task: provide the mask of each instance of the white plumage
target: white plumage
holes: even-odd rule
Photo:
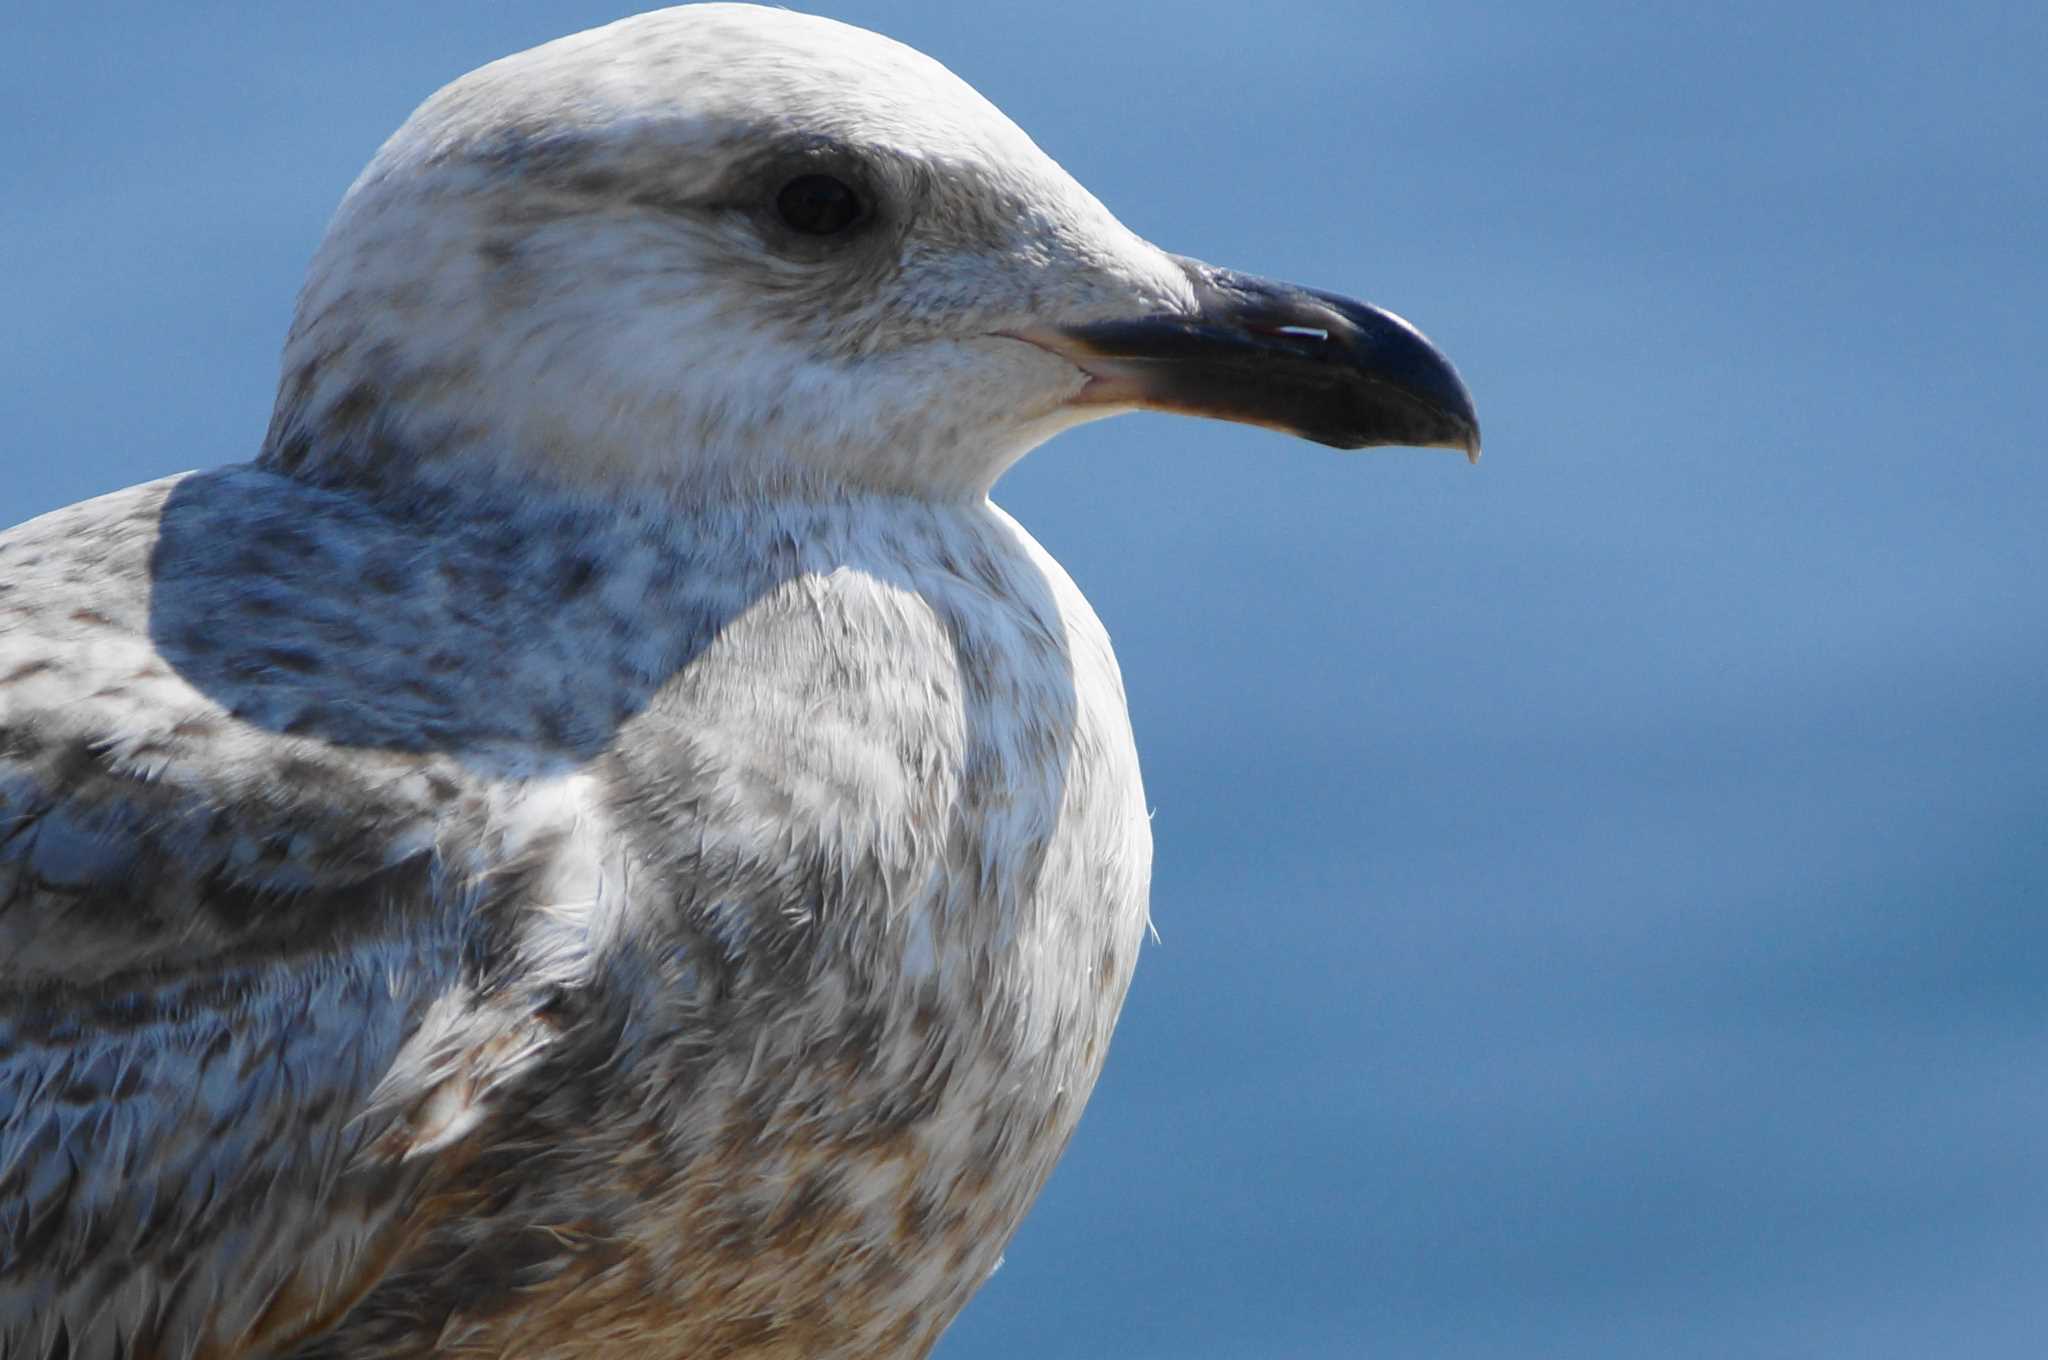
[[[998,113],[932,61],[868,33],[782,11],[709,4],[638,17],[482,68],[425,103],[350,190],[316,259],[286,348],[277,409],[257,463],[167,479],[62,510],[0,535],[0,1354],[12,1357],[525,1355],[922,1356],[985,1276],[1064,1145],[1099,1070],[1145,924],[1150,835],[1119,678],[1106,635],[1072,582],[985,493],[1022,452],[1075,421],[1146,404],[1282,425],[1330,442],[1477,443],[1468,399],[1441,357],[1386,313],[1172,258],[1132,235]]]

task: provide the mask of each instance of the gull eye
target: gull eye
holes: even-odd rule
[[[841,180],[825,174],[805,174],[791,180],[776,194],[776,209],[783,223],[793,230],[807,235],[824,236],[837,234],[858,222],[865,214],[864,206],[855,191]]]

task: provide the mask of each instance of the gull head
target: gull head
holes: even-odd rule
[[[293,323],[263,462],[314,479],[478,480],[601,495],[643,491],[691,496],[876,493],[946,499],[979,497],[1025,451],[1071,424],[1128,409],[1171,409],[1281,428],[1340,447],[1395,443],[1478,449],[1473,405],[1449,363],[1407,322],[1360,302],[1222,270],[1164,252],[1132,233],[995,108],[935,61],[888,39],[829,20],[749,5],[704,3],[640,15],[489,64],[435,93],[384,146],[345,197],[316,256]]]

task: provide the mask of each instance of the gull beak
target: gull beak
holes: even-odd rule
[[[1450,361],[1407,320],[1363,302],[1174,257],[1194,286],[1197,305],[1193,314],[1159,314],[1011,333],[1074,363],[1092,379],[1072,403],[1173,411],[1265,426],[1339,448],[1398,445],[1460,449],[1476,462],[1481,445],[1473,401]]]

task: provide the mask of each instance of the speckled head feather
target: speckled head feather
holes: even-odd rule
[[[1087,380],[1072,364],[1002,333],[1026,327],[1192,307],[1189,281],[1168,257],[1129,232],[996,109],[932,59],[871,33],[823,19],[742,5],[699,5],[638,16],[489,64],[430,98],[380,152],[347,196],[316,258],[286,350],[282,390],[265,457],[280,467],[400,457],[441,477],[504,473],[589,489],[799,481],[938,496],[976,496],[1030,446],[1104,408],[1066,406]],[[803,173],[830,174],[855,190],[864,215],[852,229],[826,238],[793,231],[777,218],[777,191]]]

